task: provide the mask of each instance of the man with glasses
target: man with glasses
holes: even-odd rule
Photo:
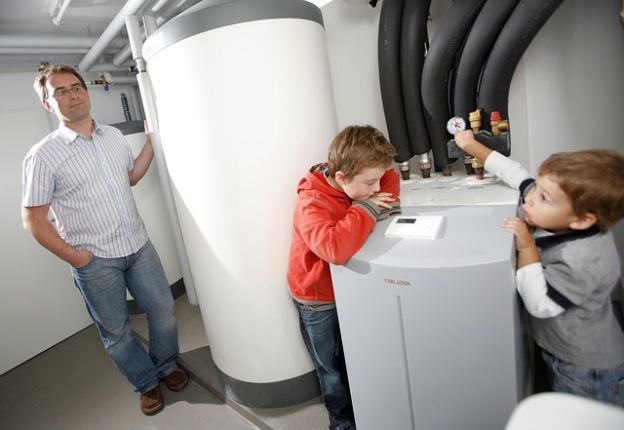
[[[188,382],[188,374],[177,365],[178,346],[176,322],[173,311],[174,301],[158,255],[148,238],[145,226],[139,214],[130,188],[144,176],[153,158],[153,152],[149,136],[140,154],[135,159],[127,142],[119,130],[96,122],[91,118],[89,93],[84,80],[73,68],[62,65],[43,66],[35,78],[34,87],[45,109],[55,114],[60,122],[59,127],[32,148],[25,157],[23,165],[22,216],[24,227],[44,247],[69,264],[76,285],[80,291],[109,356],[138,393],[141,410],[147,415],[160,411],[164,404],[158,384],[162,379],[171,391],[180,391]],[[149,329],[150,346],[148,352],[131,330],[126,302],[126,288],[146,315]],[[54,214],[56,229],[50,221],[48,215],[50,208]]]

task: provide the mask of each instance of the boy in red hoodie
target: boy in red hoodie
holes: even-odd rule
[[[342,130],[331,143],[327,162],[313,166],[297,186],[298,195],[294,215],[294,235],[290,253],[287,278],[290,292],[298,309],[301,333],[316,369],[324,402],[329,414],[330,430],[355,430],[355,425],[341,341],[329,264],[342,265],[361,248],[377,221],[399,211],[399,175],[390,167],[396,151],[380,131],[370,126],[349,126]]]

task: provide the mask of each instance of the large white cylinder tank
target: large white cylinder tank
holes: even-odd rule
[[[277,406],[297,403],[317,394],[316,385],[309,391],[305,387],[316,381],[312,364],[300,336],[296,313],[287,290],[286,275],[289,248],[292,235],[292,217],[298,181],[310,166],[326,159],[328,145],[338,131],[321,12],[316,6],[302,0],[236,0],[220,4],[198,5],[164,25],[147,39],[143,49],[155,95],[163,150],[171,179],[182,232],[213,359],[227,385],[226,393],[242,403],[254,406]]]

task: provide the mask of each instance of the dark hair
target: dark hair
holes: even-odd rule
[[[42,102],[50,96],[45,85],[52,75],[61,73],[72,74],[78,78],[83,89],[87,89],[85,81],[82,77],[73,67],[59,64],[53,65],[42,65],[38,71],[33,84],[34,88]]]
[[[615,224],[624,216],[624,153],[619,151],[599,149],[573,152],[565,152],[553,154],[542,163],[538,170],[538,175],[553,175],[552,179],[557,182],[570,201],[575,214],[591,213],[597,216],[597,228],[606,229]]]
[[[328,159],[328,166],[330,175],[334,176],[336,172],[341,171],[349,178],[352,178],[363,170],[369,167],[379,167],[389,168],[397,151],[389,142],[380,130],[368,125],[362,126],[353,125],[345,128],[339,132],[330,145]]]

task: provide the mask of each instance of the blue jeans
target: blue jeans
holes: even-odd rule
[[[606,402],[617,406],[624,407],[624,364],[611,369],[592,369],[579,367],[562,361],[546,351],[542,349],[542,355],[546,364],[553,391],[579,395],[584,397]]]
[[[173,309],[174,303],[170,288],[157,253],[149,240],[139,251],[129,256],[117,258],[105,258],[95,257],[85,266],[78,269],[71,267],[74,280],[84,299],[88,312],[94,322],[106,351],[117,367],[138,393],[144,393],[158,386],[159,380],[175,370],[178,351],[177,329]],[[146,314],[149,332],[149,354],[131,330],[126,300],[126,288],[130,291],[137,304]]]
[[[355,430],[355,424],[341,339],[336,308],[320,311],[316,311],[307,306],[295,302],[299,315],[300,328],[303,339],[315,367],[318,378],[323,399],[329,414],[330,430]]]

